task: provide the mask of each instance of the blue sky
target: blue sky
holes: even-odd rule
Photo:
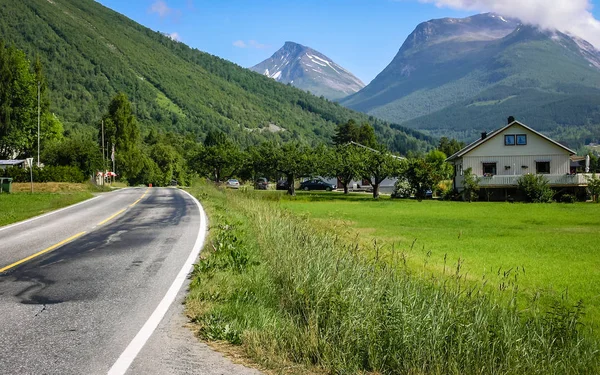
[[[459,11],[420,2],[416,0],[308,0],[296,1],[262,0],[98,0],[104,5],[152,29],[171,34],[175,33],[180,40],[190,46],[224,58],[245,67],[250,67],[269,57],[287,41],[292,41],[309,46],[323,53],[367,83],[386,67],[395,55],[405,39],[419,23],[433,18],[452,17],[462,17],[477,13],[473,11]],[[593,11],[597,20],[600,9],[597,5]],[[593,0],[599,5],[600,0]]]

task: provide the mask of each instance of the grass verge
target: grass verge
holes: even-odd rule
[[[240,347],[247,355],[262,365],[284,373],[300,372],[304,369],[337,374],[578,374],[599,372],[599,344],[580,322],[581,306],[565,304],[559,300],[548,306],[532,298],[525,307],[517,303],[518,287],[505,288],[504,298],[497,298],[483,287],[465,280],[458,265],[452,274],[424,279],[405,266],[400,255],[389,260],[368,257],[359,243],[352,243],[306,219],[282,210],[277,204],[253,198],[250,192],[222,192],[210,186],[197,185],[191,190],[205,205],[211,219],[211,234],[202,258],[195,267],[187,306],[188,312],[203,339],[229,342]]]
[[[34,194],[29,193],[30,189],[29,184],[14,184],[13,194],[0,194],[0,226],[4,226],[68,206],[90,198],[93,196],[92,192],[101,191],[96,189],[92,185],[86,184],[49,183],[34,185]],[[27,185],[27,192],[21,192],[21,185]]]
[[[365,247],[370,247],[372,257],[376,257],[374,243],[376,239],[380,257],[391,258],[394,250],[401,249],[409,265],[424,272],[441,274],[452,265],[461,262],[462,272],[473,280],[486,279],[491,286],[501,288],[508,277],[514,282],[516,278],[522,294],[532,298],[538,293],[556,298],[567,298],[573,302],[583,301],[586,315],[584,321],[600,330],[600,266],[596,241],[600,220],[597,205],[584,203],[568,204],[519,204],[478,202],[469,204],[462,202],[399,200],[361,200],[362,196],[328,195],[324,193],[299,194],[295,199],[283,197],[280,205],[298,215],[304,215],[320,225],[329,227],[347,238],[355,239],[357,234]]]

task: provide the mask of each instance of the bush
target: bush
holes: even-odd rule
[[[468,168],[464,171],[463,192],[463,199],[469,202],[478,199],[478,192],[480,188],[479,185],[480,179],[472,173],[472,168]]]
[[[393,193],[391,195],[392,198],[410,198],[415,192],[415,190],[411,185],[408,180],[407,180],[403,178],[399,178],[395,184]]]
[[[564,203],[575,203],[577,199],[575,195],[571,194],[563,194],[560,199],[561,202]]]
[[[71,166],[46,166],[42,168],[34,167],[32,173],[34,182],[58,182],[81,183],[86,181],[86,177],[79,168]],[[31,178],[30,170],[16,167],[11,167],[4,170],[4,177],[9,177],[13,178],[13,182],[30,182]]]
[[[524,193],[527,202],[538,203],[550,203],[554,195],[554,191],[550,188],[547,178],[542,175],[527,174],[522,176],[518,180],[518,189]]]
[[[592,198],[592,202],[598,203],[600,200],[600,178],[597,177],[596,173],[593,173],[590,179],[588,176],[588,190]]]

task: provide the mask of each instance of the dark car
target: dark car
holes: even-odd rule
[[[289,186],[287,180],[279,180],[276,184],[276,190],[288,190]]]
[[[300,189],[307,191],[310,190],[322,190],[331,191],[337,188],[335,184],[331,184],[319,179],[313,179],[315,180],[310,180],[302,182],[300,185]]]
[[[255,189],[260,190],[267,190],[269,185],[268,180],[265,178],[258,178],[255,183]]]

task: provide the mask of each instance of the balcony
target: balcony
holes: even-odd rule
[[[575,174],[571,175],[544,175],[549,182],[549,185],[558,187],[563,186],[587,186],[587,176],[591,177],[593,174]],[[518,186],[517,181],[520,175],[495,175],[491,176],[480,176],[479,186],[484,188],[495,187],[503,187]]]

